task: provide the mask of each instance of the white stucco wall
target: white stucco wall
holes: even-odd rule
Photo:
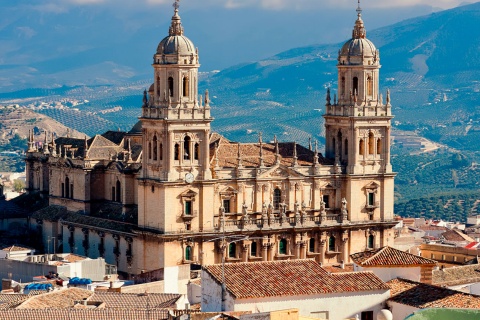
[[[351,318],[363,311],[374,311],[374,320],[377,314],[382,308],[383,303],[391,296],[389,290],[376,290],[374,291],[347,293],[325,294],[295,296],[279,297],[247,299],[235,299],[232,295],[227,292],[226,306],[225,311],[250,311],[254,313],[297,308],[302,316],[316,317],[320,311],[328,311],[330,316],[329,320],[343,320],[347,318]],[[221,310],[221,285],[210,277],[207,272],[202,272],[202,312],[215,312]]]
[[[410,280],[419,282],[421,275],[421,267],[412,267],[390,268],[365,268],[358,265],[354,263],[354,271],[370,271],[372,272],[385,282],[389,281],[396,278],[402,278]]]
[[[387,303],[390,308],[391,311],[393,316],[393,320],[403,320],[408,316],[421,309],[414,307],[402,304],[396,302],[388,301]]]

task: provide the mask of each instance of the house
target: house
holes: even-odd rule
[[[480,296],[464,293],[441,287],[404,279],[394,279],[387,282],[387,284],[391,289],[391,297],[388,299],[387,304],[392,312],[394,319],[404,319],[408,316],[422,309],[431,308],[453,308],[476,309],[480,309]]]
[[[329,273],[313,260],[287,260],[262,262],[217,264],[204,267],[202,274],[202,311],[206,312],[219,311],[250,311],[254,313],[268,312],[293,308],[298,308],[301,316],[342,320],[348,318],[353,318],[358,314],[361,319],[374,319],[383,307],[384,302],[389,296],[389,290],[385,283],[372,272],[359,272]]]
[[[455,290],[473,294],[480,295],[480,264],[475,264],[473,265],[458,266],[447,268],[442,268],[438,270],[434,270],[432,276],[432,283],[438,286],[447,287],[453,290]]]
[[[386,282],[395,278],[401,277],[407,279],[429,283],[432,281],[432,271],[435,267],[437,263],[436,261],[406,252],[398,250],[391,247],[387,246],[382,248],[352,254],[351,257],[354,263],[354,271],[371,271],[376,274],[379,278]]]

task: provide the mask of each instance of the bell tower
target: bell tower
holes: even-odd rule
[[[380,53],[373,43],[366,38],[366,32],[359,3],[357,10],[357,19],[352,34],[352,38],[345,43],[339,52],[337,68],[338,72],[338,100],[336,94],[332,100],[329,88],[327,93],[325,118],[326,134],[326,158],[334,159],[337,172],[343,172],[349,174],[371,174],[392,173],[392,167],[390,161],[390,136],[392,116],[391,112],[390,95],[387,90],[385,105],[379,87]]]
[[[174,13],[168,35],[161,41],[153,58],[154,81],[149,90],[144,92],[141,121],[143,132],[143,179],[148,180],[173,182],[177,181],[210,180],[211,176],[209,165],[209,140],[211,119],[208,90],[203,98],[198,95],[198,69],[200,68],[198,50],[194,45],[185,35],[179,14],[179,0],[174,3]]]

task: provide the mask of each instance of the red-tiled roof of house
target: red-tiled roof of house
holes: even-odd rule
[[[75,301],[87,299],[94,293],[90,291],[78,288],[70,288],[68,289],[60,290],[52,292],[34,296],[29,298],[17,307],[17,309],[50,309],[69,308],[73,306]]]
[[[403,279],[394,279],[387,282],[387,284],[391,290],[391,296],[390,301],[423,309],[424,308],[455,308],[480,309],[480,296],[465,293],[441,287],[412,281]]]
[[[472,242],[465,246],[465,248],[470,249],[477,249],[477,246],[479,246],[479,242],[474,242],[476,241]]]
[[[436,261],[428,259],[406,252],[392,248],[392,247],[387,246],[378,249],[361,252],[350,255],[351,259],[357,264],[361,266],[367,266],[371,267],[382,266],[407,266],[430,265],[435,265]]]
[[[160,320],[169,319],[169,310],[151,309],[147,310],[127,309],[84,309],[70,308],[68,309],[19,309],[2,310],[1,317],[2,320],[18,320],[35,319],[58,320],[86,320],[84,319],[93,320],[140,320],[151,319]]]
[[[130,308],[138,308],[142,309],[151,308],[159,309],[174,308],[176,307],[176,303],[181,296],[178,294],[171,294],[149,293],[144,294],[124,293],[95,292],[93,296],[88,300],[105,302],[105,308],[115,308],[119,309]]]
[[[418,226],[418,229],[421,229],[423,231],[447,231],[448,229],[449,228],[439,226],[431,225],[425,225],[421,226]]]
[[[444,268],[440,270],[434,270],[432,276],[433,284],[438,285],[446,286],[459,285],[463,284],[470,283],[480,282],[480,267],[479,263],[474,265],[457,266],[449,268]]]
[[[444,239],[448,241],[463,242],[467,241],[468,242],[472,242],[475,240],[462,232],[458,230],[449,230],[441,234],[441,235]]]
[[[322,266],[322,268],[328,272],[333,273],[354,272],[354,268],[353,264],[345,264],[343,270],[341,266],[342,265],[334,265],[326,266]]]
[[[227,290],[238,299],[251,298],[322,294],[379,290],[389,290],[384,282],[371,272],[339,273],[331,274],[326,271],[316,262],[312,260],[289,260],[287,261],[253,262],[225,264],[225,281]],[[205,266],[204,270],[208,273],[220,284],[222,280],[222,264]]]

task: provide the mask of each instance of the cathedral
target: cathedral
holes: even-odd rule
[[[108,263],[117,265],[119,271],[131,274],[160,272],[166,268],[184,265],[207,265],[224,261],[231,262],[266,261],[311,258],[325,265],[349,262],[349,254],[393,244],[393,222],[394,174],[390,161],[391,104],[388,91],[384,104],[379,88],[380,53],[368,39],[359,7],[351,39],[342,46],[338,55],[338,84],[337,95],[327,91],[324,117],[326,137],[325,153],[320,153],[316,144],[305,147],[292,142],[263,141],[261,134],[254,143],[235,143],[212,131],[212,117],[208,91],[200,96],[198,90],[198,72],[200,65],[198,50],[183,31],[177,0],[168,34],[159,44],[153,58],[153,83],[144,94],[139,121],[129,132],[108,132],[86,139],[46,136],[42,147],[36,147],[31,133],[26,157],[27,187],[29,193],[41,194],[49,200],[49,205],[32,214],[30,227],[41,235],[46,248],[54,238],[54,250],[79,254],[94,258],[103,257]]]

